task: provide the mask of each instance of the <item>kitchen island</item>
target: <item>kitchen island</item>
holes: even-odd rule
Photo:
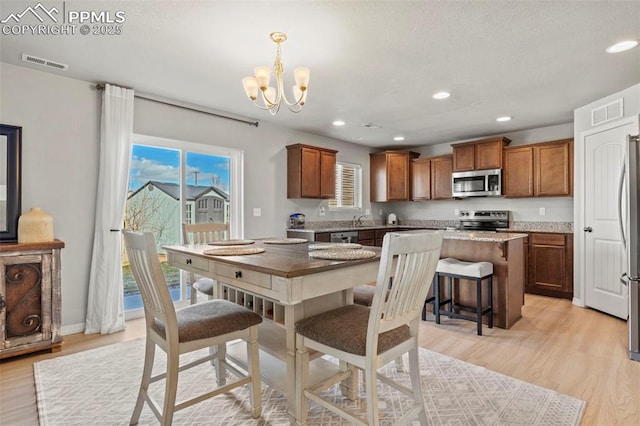
[[[493,299],[494,325],[500,328],[509,329],[521,318],[521,312],[524,301],[524,293],[526,278],[526,251],[525,242],[528,235],[524,233],[511,232],[453,231],[445,230],[441,258],[450,257],[465,261],[476,262],[484,261],[491,262],[494,268],[493,289]],[[376,242],[380,241],[385,232],[418,232],[425,229],[415,225],[374,226],[343,227],[314,229],[288,229],[288,236],[316,240],[318,235],[327,234],[327,231],[342,232],[358,230],[360,234],[375,232]],[[469,285],[462,285],[454,294],[454,298],[457,304],[470,307],[476,307],[475,294],[475,286]],[[441,289],[447,287],[441,284]],[[486,306],[487,300],[482,302]]]
[[[506,329],[511,328],[522,316],[521,310],[524,303],[525,263],[525,251],[524,242],[528,234],[512,233],[486,233],[480,232],[446,231],[441,252],[441,258],[450,257],[465,261],[476,262],[484,261],[493,263],[493,321],[495,326]],[[460,285],[454,295],[457,304],[472,307],[476,307],[476,294],[475,285]],[[483,306],[487,305],[487,300],[483,300]],[[441,290],[447,286],[441,285]],[[482,297],[487,297],[485,291]]]

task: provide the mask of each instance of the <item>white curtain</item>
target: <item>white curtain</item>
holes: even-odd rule
[[[103,93],[100,150],[99,178],[96,205],[94,240],[89,287],[85,333],[113,333],[124,329],[123,287],[121,253],[121,230],[124,218],[133,126],[134,91],[107,84]]]

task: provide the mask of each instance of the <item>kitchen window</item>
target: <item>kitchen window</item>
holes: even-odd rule
[[[362,169],[360,165],[355,164],[338,162],[336,165],[336,199],[329,199],[329,206],[330,210],[337,210],[360,209],[362,206]]]

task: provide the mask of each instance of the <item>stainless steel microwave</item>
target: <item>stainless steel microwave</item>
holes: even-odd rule
[[[482,170],[463,172],[454,172],[452,175],[452,196],[455,198],[460,198],[478,196],[502,196],[502,188],[501,169],[491,169],[489,170]]]

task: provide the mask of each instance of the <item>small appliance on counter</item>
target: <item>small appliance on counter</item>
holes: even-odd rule
[[[305,215],[301,213],[295,213],[290,215],[290,228],[295,229],[304,229],[305,227]]]
[[[394,225],[398,224],[397,218],[395,214],[391,213],[387,216],[387,225]]]

